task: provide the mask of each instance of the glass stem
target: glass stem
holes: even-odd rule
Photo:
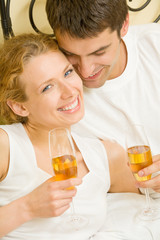
[[[75,214],[75,209],[74,205],[73,200],[72,198],[71,207],[71,215],[74,216]]]
[[[149,194],[149,190],[150,189],[146,188],[143,190],[145,191],[146,201],[146,208],[147,210],[151,209],[151,202]]]

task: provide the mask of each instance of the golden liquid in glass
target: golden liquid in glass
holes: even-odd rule
[[[76,177],[77,175],[77,163],[75,157],[71,155],[62,155],[64,156],[57,157],[52,159],[52,164],[54,171],[56,180],[58,181]]]
[[[151,151],[149,146],[141,145],[143,146],[135,146],[130,148],[129,147],[127,151],[128,153],[129,161],[131,170],[137,181],[145,181],[151,179],[151,175],[146,176],[142,177],[141,177],[137,174],[139,170],[140,170],[152,164],[152,158]]]

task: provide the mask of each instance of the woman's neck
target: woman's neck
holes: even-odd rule
[[[33,125],[34,124],[27,123],[25,124],[23,124],[25,130],[28,136],[33,144],[38,145],[36,144],[44,145],[48,144],[49,135],[49,131],[57,127],[57,126],[50,129],[51,128],[46,128],[43,126],[38,127]],[[71,131],[71,128],[69,127],[65,127],[70,131]]]

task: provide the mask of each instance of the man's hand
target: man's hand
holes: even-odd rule
[[[146,176],[157,172],[157,175],[156,176],[151,178],[151,180],[150,180],[139,182],[137,180],[136,185],[139,188],[152,188],[154,191],[159,192],[160,192],[160,172],[158,175],[158,171],[160,171],[160,154],[153,156],[153,163],[149,166],[139,171],[138,174],[141,177]]]

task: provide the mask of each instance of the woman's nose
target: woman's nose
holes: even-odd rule
[[[61,86],[61,93],[62,91],[61,97],[64,99],[72,97],[75,93],[75,88],[71,85],[68,83],[63,83]]]

